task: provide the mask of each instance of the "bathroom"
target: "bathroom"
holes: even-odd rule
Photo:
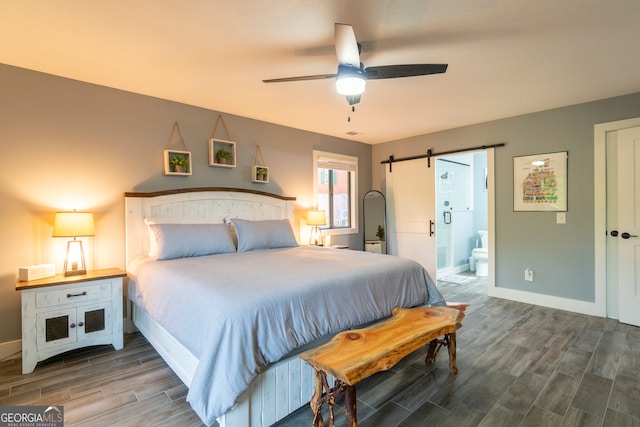
[[[487,156],[485,151],[475,152],[438,157],[436,163],[436,248],[437,276],[438,280],[466,272],[480,276],[488,276],[488,254],[481,241],[481,232],[488,230]]]

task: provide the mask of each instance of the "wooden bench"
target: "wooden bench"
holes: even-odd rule
[[[447,346],[449,355],[449,369],[452,374],[457,374],[456,355],[456,332],[464,315],[463,311],[468,304],[462,304],[459,308],[438,307],[394,308],[391,318],[366,328],[341,332],[325,344],[300,354],[300,357],[312,366],[316,372],[315,391],[310,403],[314,416],[313,423],[314,427],[324,427],[324,422],[321,415],[322,405],[327,402],[329,410],[329,426],[335,427],[333,407],[336,395],[344,394],[346,423],[348,427],[357,427],[356,402],[356,383],[380,371],[388,370],[409,354],[428,343],[429,349],[425,363],[434,363],[438,348],[443,345]],[[327,374],[336,378],[333,388],[328,385]]]

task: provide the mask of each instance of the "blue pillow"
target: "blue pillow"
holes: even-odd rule
[[[228,228],[227,224],[149,224],[149,227],[155,235],[157,247],[157,260],[167,260],[179,258],[200,256],[216,254],[231,253],[236,251],[235,247]]]
[[[267,249],[293,247],[297,247],[298,245],[293,232],[289,221],[285,219],[281,220],[268,220],[254,221],[238,219],[231,219],[236,231],[238,242],[238,252],[244,252],[259,249]]]

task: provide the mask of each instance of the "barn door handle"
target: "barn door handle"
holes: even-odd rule
[[[631,235],[631,234],[627,232],[623,232],[622,234],[621,232],[621,237],[624,239],[629,239],[631,237],[639,237],[636,235]]]
[[[435,232],[434,229],[434,225],[435,225],[434,221],[430,220],[429,223],[429,236],[433,236]]]

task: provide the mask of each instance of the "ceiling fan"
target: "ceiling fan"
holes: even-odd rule
[[[356,40],[352,25],[335,23],[335,47],[338,60],[338,69],[336,74],[323,74],[263,80],[264,83],[271,83],[313,80],[335,78],[337,93],[346,96],[348,103],[352,106],[360,102],[361,96],[364,91],[367,80],[399,78],[443,73],[447,71],[448,64],[417,64],[364,67],[359,58],[361,45]]]

